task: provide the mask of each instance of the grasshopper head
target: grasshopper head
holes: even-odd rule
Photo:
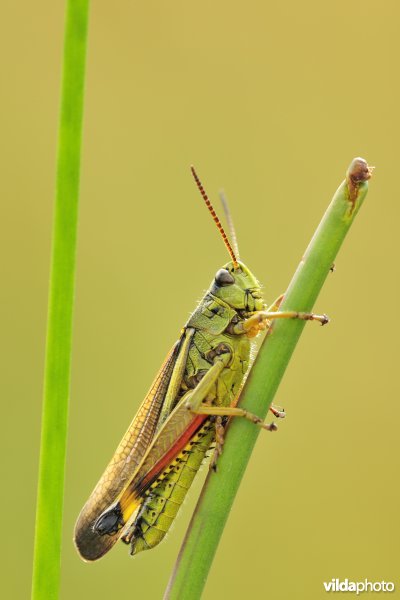
[[[264,309],[264,304],[261,291],[260,284],[252,273],[242,262],[236,261],[236,263],[230,261],[222,268],[218,270],[212,283],[210,289],[211,293],[235,309],[250,312]]]

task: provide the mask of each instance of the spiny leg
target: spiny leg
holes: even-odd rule
[[[242,417],[252,422],[269,431],[275,431],[277,427],[276,423],[267,424],[259,417],[242,408],[236,407],[220,407],[203,404],[207,397],[212,387],[217,380],[221,372],[229,363],[231,359],[231,353],[225,345],[221,346],[221,353],[215,357],[213,366],[209,369],[194,390],[188,394],[185,404],[187,409],[196,414],[202,414],[211,416]]]
[[[126,526],[125,527],[124,531],[120,539],[126,544],[130,544],[132,540],[132,539],[136,534],[136,519],[135,521]]]
[[[265,330],[270,328],[270,322],[266,319],[257,322],[257,324],[249,329],[246,333],[247,337],[251,338],[256,336],[261,330]],[[277,312],[284,298],[284,294],[280,294],[270,306],[266,308],[266,311],[270,313],[273,312]]]
[[[321,323],[321,325],[325,325],[329,322],[329,318],[326,314],[320,315],[313,313],[302,312],[296,311],[272,311],[270,312],[266,311],[263,316],[264,319],[269,320],[281,318],[297,319],[304,320],[317,321]]]
[[[203,414],[211,416],[241,417],[246,419],[268,431],[277,431],[277,425],[273,422],[269,424],[264,422],[261,418],[242,408],[238,407],[231,407],[202,405],[195,408],[191,408],[192,412],[199,414]]]
[[[223,424],[223,417],[220,415],[216,417],[215,424],[215,429],[216,443],[215,447],[210,463],[210,469],[217,470],[217,462],[220,455],[222,454],[224,441],[225,428]],[[285,418],[286,414],[283,408],[272,405],[269,410],[273,413],[276,418]],[[274,422],[264,427],[264,423],[261,425],[266,429],[270,431],[274,431],[277,429],[277,425]],[[257,419],[257,425],[258,423],[258,417],[246,411],[248,416],[246,417],[254,423],[254,419]],[[243,415],[235,415],[238,416],[245,416]]]
[[[217,416],[215,420],[215,447],[210,463],[210,469],[216,471],[217,463],[219,457],[222,453],[224,441],[224,436],[225,428],[223,425],[223,416]]]
[[[296,311],[258,311],[246,319],[237,323],[233,326],[232,331],[235,334],[246,334],[255,335],[258,331],[269,327],[269,321],[275,319],[280,319],[284,318],[289,319],[297,319],[315,321],[319,321],[323,326],[329,322],[327,315],[318,315],[313,313],[309,313]]]

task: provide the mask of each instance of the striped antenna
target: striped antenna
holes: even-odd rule
[[[239,250],[236,233],[232,217],[230,210],[228,201],[223,189],[219,193],[220,198],[228,225],[230,236],[236,257],[240,260],[240,255]]]
[[[229,253],[232,259],[233,264],[236,269],[238,266],[238,261],[222,225],[207,195],[193,166],[191,166],[191,171],[196,183],[199,190],[204,200],[206,205],[209,210],[226,246]]]

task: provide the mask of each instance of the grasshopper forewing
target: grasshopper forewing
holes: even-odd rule
[[[188,342],[191,336],[191,332],[185,332],[172,348],[168,354],[148,393],[113,456],[104,473],[83,508],[78,518],[75,528],[75,542],[80,555],[86,560],[91,561],[100,558],[111,548],[121,535],[119,531],[101,536],[94,529],[95,522],[103,512],[112,505],[133,477],[142,461],[143,457],[148,454],[152,442],[164,416],[166,399],[170,390],[171,405],[173,405],[172,395],[178,386],[175,380],[180,375],[176,373],[176,364],[184,362],[188,352]]]
[[[274,430],[277,426],[264,424],[259,418],[236,406],[238,395],[249,367],[251,338],[269,327],[272,318],[297,318],[318,320],[324,324],[327,320],[325,315],[321,316],[303,313],[278,311],[278,304],[267,310],[262,297],[260,285],[249,269],[240,261],[235,235],[231,228],[234,251],[208,198],[193,168],[194,178],[227,247],[232,260],[218,270],[208,291],[182,330],[180,338],[170,351],[139,410],[123,438],[106,470],[79,515],[75,529],[75,544],[83,560],[93,561],[103,556],[120,538],[131,545],[132,554],[154,547],[162,540],[172,523],[194,478],[210,446],[215,443],[213,466],[222,448],[224,425],[228,417],[239,416],[244,417],[269,430]],[[276,416],[284,416],[277,409],[271,409]]]

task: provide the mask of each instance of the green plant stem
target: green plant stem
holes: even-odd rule
[[[223,453],[219,460],[217,473],[210,472],[193,516],[164,597],[170,600],[192,600],[200,597],[231,507],[260,430],[244,419],[235,419],[229,428]],[[338,189],[311,241],[285,295],[281,310],[292,310],[310,312],[335,259],[336,255],[366,195],[370,171],[364,159],[354,159],[347,172],[345,180]],[[241,395],[240,404],[264,419],[304,326],[305,321],[280,319],[273,324],[272,335],[266,336]]]
[[[68,412],[74,292],[80,161],[88,19],[89,0],[68,0],[67,5],[64,48],[63,76],[58,148],[55,208],[53,227],[52,252],[49,297],[41,441],[32,585],[32,600],[52,600],[58,598],[60,574],[60,561],[64,479]]]

